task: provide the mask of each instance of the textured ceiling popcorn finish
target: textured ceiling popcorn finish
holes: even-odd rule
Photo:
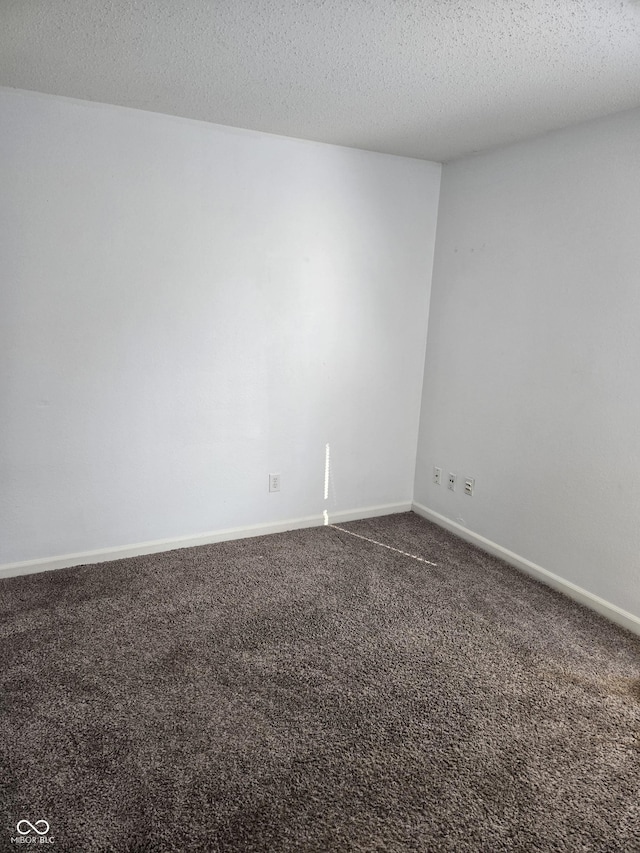
[[[640,105],[640,2],[634,0],[343,0],[50,0],[4,0],[0,5],[0,85],[132,107],[228,125],[397,154],[443,161],[578,122]]]

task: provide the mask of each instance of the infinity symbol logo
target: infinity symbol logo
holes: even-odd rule
[[[35,822],[35,825],[24,819],[19,821],[16,827],[17,831],[22,835],[26,835],[33,831],[40,835],[46,835],[49,831],[50,826],[46,820],[42,819]],[[44,829],[39,829],[37,828],[43,824]],[[27,829],[22,829],[22,825],[26,825]]]

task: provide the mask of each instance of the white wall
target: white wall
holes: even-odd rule
[[[640,616],[640,112],[631,112],[446,165],[443,172],[416,477],[416,501],[571,582]],[[477,479],[473,498],[431,483],[432,465]]]
[[[0,89],[0,401],[0,564],[313,515],[322,518],[325,442],[330,443],[333,473],[329,512],[411,501],[440,172],[437,164],[240,131],[148,113]],[[282,474],[281,494],[267,494],[268,472]]]

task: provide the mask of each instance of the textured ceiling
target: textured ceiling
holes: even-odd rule
[[[0,0],[0,85],[129,106],[219,123],[385,152],[443,161],[590,118],[640,105],[640,0]]]

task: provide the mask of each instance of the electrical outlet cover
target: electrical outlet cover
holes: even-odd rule
[[[280,474],[269,474],[269,492],[280,492]]]

